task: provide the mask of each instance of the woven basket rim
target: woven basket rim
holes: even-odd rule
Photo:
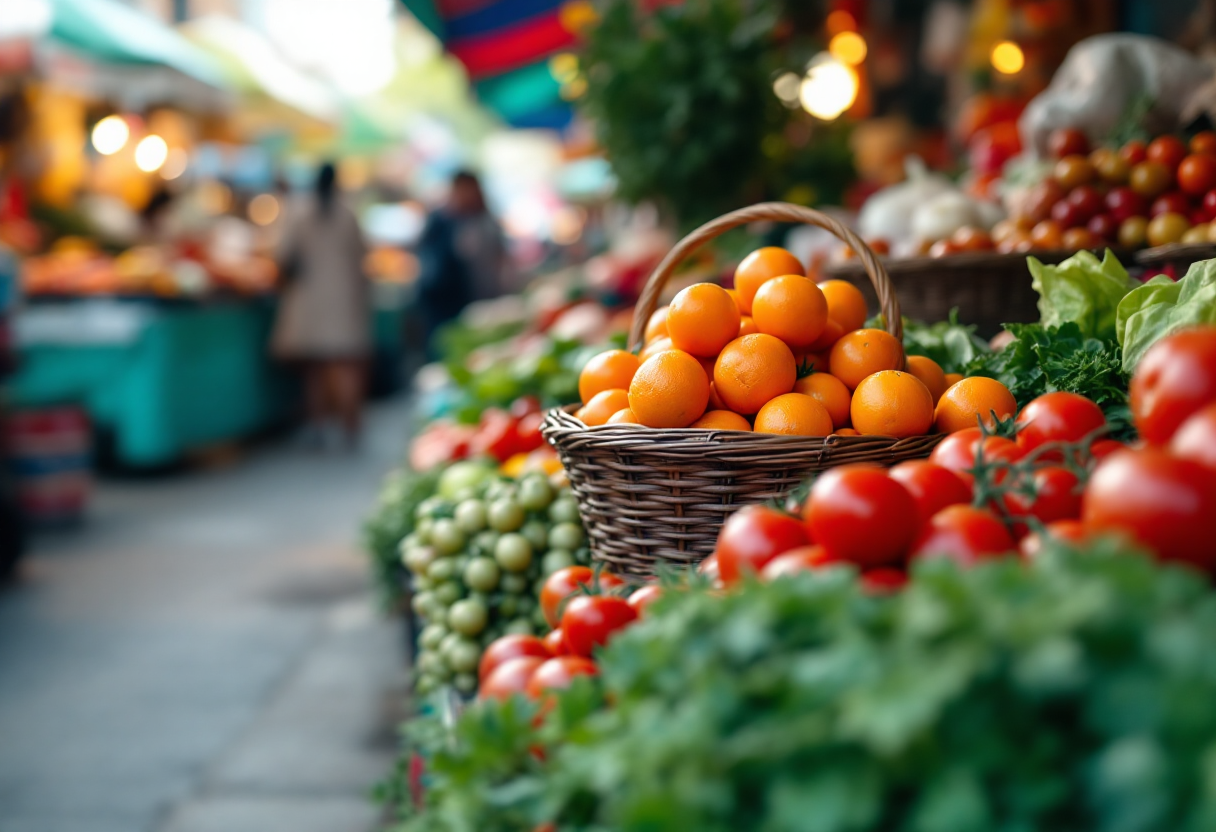
[[[1013,266],[1024,267],[1029,256],[1049,265],[1057,264],[1076,254],[1080,250],[1062,249],[1051,249],[1026,252],[962,252],[942,257],[919,256],[898,258],[883,255],[879,256],[891,277],[924,275],[928,277],[945,272],[1003,268]],[[830,263],[824,266],[824,273],[831,276],[854,277],[865,274],[865,269],[858,261],[849,260]],[[1124,263],[1128,263],[1135,254],[1130,248],[1104,247],[1086,250],[1100,257],[1108,249]]]

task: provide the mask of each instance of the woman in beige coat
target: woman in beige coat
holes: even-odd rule
[[[272,341],[274,356],[301,366],[304,375],[310,428],[320,431],[328,420],[339,420],[351,445],[358,443],[367,363],[371,348],[370,333],[369,286],[362,267],[366,246],[354,213],[337,197],[334,165],[326,163],[319,171],[314,199],[294,219],[282,240],[280,262],[283,285]]]

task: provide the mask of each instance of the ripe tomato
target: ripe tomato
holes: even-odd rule
[[[965,483],[970,484],[971,480],[970,470],[974,463],[974,447],[983,437],[983,433],[978,426],[951,433],[932,450],[928,461],[963,476]]]
[[[470,441],[470,450],[473,455],[494,457],[500,463],[507,460],[519,450],[519,439],[516,428],[516,419],[503,409],[489,409],[483,413],[479,426]]]
[[[547,658],[551,656],[551,651],[540,638],[530,635],[511,634],[500,637],[490,644],[483,653],[479,664],[478,673],[479,680],[484,681],[491,672],[508,660],[525,656]]]
[[[1038,556],[1046,544],[1047,539],[1070,544],[1081,544],[1087,540],[1093,535],[1093,531],[1079,520],[1073,519],[1056,520],[1046,525],[1042,532],[1033,532],[1023,537],[1019,544],[1019,550],[1025,557],[1030,558]]]
[[[1048,149],[1051,156],[1060,160],[1066,156],[1089,153],[1090,146],[1088,138],[1085,133],[1076,128],[1058,128],[1050,133],[1048,140]]]
[[[720,567],[716,551],[715,552],[700,562],[697,567],[697,572],[708,577],[712,582],[717,583],[721,581]]]
[[[526,686],[526,692],[529,697],[538,699],[548,690],[563,690],[569,687],[577,676],[598,676],[598,666],[592,660],[579,656],[561,656],[549,659],[536,668]]]
[[[662,596],[663,592],[662,588],[656,584],[649,584],[636,590],[628,597],[627,602],[636,612],[639,617],[643,616],[646,609],[649,605]]]
[[[969,484],[953,471],[929,461],[917,460],[898,464],[890,469],[889,476],[904,486],[916,503],[921,526],[939,511],[949,505],[971,503],[972,493]]]
[[[538,449],[544,445],[544,440],[541,432],[541,428],[545,417],[543,413],[536,412],[523,415],[516,424],[517,444],[517,452],[526,453]]]
[[[533,673],[548,660],[537,656],[521,656],[505,661],[492,671],[480,685],[479,699],[507,699],[518,693],[524,693]]]
[[[1030,233],[1031,242],[1036,248],[1052,250],[1061,248],[1062,244],[1063,227],[1053,219],[1046,219],[1033,226]]]
[[[1216,154],[1216,132],[1208,131],[1200,131],[1191,138],[1188,147],[1192,154],[1205,153]]]
[[[902,588],[908,582],[908,576],[904,570],[887,567],[868,570],[862,574],[861,581],[862,588],[870,594],[877,595],[889,594]]]
[[[1101,439],[1094,442],[1090,447],[1090,456],[1092,460],[1097,461],[1104,459],[1112,453],[1119,450],[1125,449],[1128,446],[1118,441],[1109,439]]]
[[[590,596],[582,595],[571,599],[566,605],[561,618],[561,625],[566,643],[571,653],[577,656],[590,657],[595,648],[607,643],[612,634],[636,620],[639,614],[625,599],[612,596]]]
[[[1176,213],[1184,216],[1190,213],[1190,203],[1185,194],[1178,191],[1171,191],[1156,198],[1152,203],[1149,209],[1149,216],[1154,217],[1168,213]]]
[[[795,548],[779,555],[767,564],[761,572],[762,579],[767,581],[783,576],[811,570],[833,563],[840,562],[837,558],[830,557],[822,545],[808,545]]]
[[[1091,218],[1086,226],[1087,230],[1091,232],[1095,237],[1103,241],[1112,242],[1117,239],[1119,224],[1110,213],[1099,213]]]
[[[1159,162],[1148,160],[1133,165],[1129,177],[1129,186],[1136,193],[1142,197],[1150,199],[1155,198],[1169,189],[1173,183],[1174,179],[1172,170]]]
[[[1206,153],[1197,153],[1185,157],[1179,165],[1177,173],[1178,184],[1182,191],[1192,195],[1201,195],[1216,187],[1216,156]]]
[[[1045,466],[1034,470],[1030,483],[1034,493],[1033,498],[1016,492],[1007,495],[1004,500],[1006,509],[1014,518],[1033,516],[1043,523],[1080,517],[1082,499],[1079,479],[1074,473],[1063,467]],[[1024,531],[1023,525],[1019,523],[1018,530]]]
[[[812,487],[804,514],[813,539],[834,556],[864,567],[881,566],[901,561],[919,526],[919,517],[916,502],[903,486],[880,469],[856,466],[843,466],[824,473]]]
[[[1129,187],[1122,186],[1114,188],[1108,192],[1104,200],[1107,209],[1116,222],[1121,223],[1132,216],[1145,216],[1148,211],[1148,205],[1144,197]]]
[[[1100,407],[1084,396],[1067,392],[1052,392],[1038,397],[1027,404],[1016,419],[1017,430],[1016,445],[1028,453],[1048,442],[1077,442],[1106,425],[1105,417]]]
[[[1148,244],[1152,246],[1158,246],[1179,242],[1190,227],[1190,223],[1185,215],[1178,213],[1170,212],[1157,215],[1149,222],[1146,235]]]
[[[1176,170],[1187,154],[1187,148],[1177,137],[1170,135],[1163,135],[1152,140],[1147,147],[1145,156],[1148,160],[1157,162],[1163,165],[1171,171]]]
[[[1144,354],[1132,377],[1129,390],[1133,421],[1141,436],[1151,444],[1165,445],[1183,421],[1216,398],[1216,327],[1206,326],[1183,330],[1161,339]]]
[[[556,571],[546,578],[540,593],[540,605],[546,621],[553,627],[558,626],[562,602],[581,591],[583,586],[594,588],[595,574],[591,568],[583,566],[571,566]],[[623,585],[624,581],[611,573],[601,572],[599,576],[599,587],[603,592]]]
[[[1092,528],[1124,530],[1163,559],[1186,562],[1206,570],[1216,567],[1216,526],[1212,523],[1216,513],[1216,471],[1190,459],[1176,459],[1159,449],[1147,448],[1142,450],[1126,450],[1113,454],[1095,470],[1084,494],[1082,520]]]
[[[1130,166],[1146,160],[1147,156],[1147,151],[1145,143],[1139,140],[1129,140],[1118,152],[1120,157],[1127,161]]]
[[[1102,181],[1111,185],[1121,185],[1126,183],[1130,170],[1130,164],[1112,148],[1097,148],[1090,155],[1090,160]]]
[[[723,526],[719,535],[716,552],[721,578],[728,587],[738,581],[747,573],[758,573],[776,556],[786,551],[809,543],[806,528],[795,518],[770,508],[759,506],[748,506],[734,513]]]
[[[1216,469],[1216,402],[1192,414],[1177,430],[1170,442],[1170,451],[1174,456],[1195,461]]]
[[[1053,168],[1052,174],[1054,179],[1066,190],[1071,190],[1081,185],[1086,185],[1095,179],[1096,173],[1088,158],[1082,155],[1069,155],[1058,160]]]
[[[561,656],[569,654],[569,649],[565,644],[563,631],[559,628],[555,628],[543,638],[543,642],[548,650],[551,656]]]
[[[969,506],[955,505],[946,508],[934,515],[924,527],[914,544],[910,555],[911,559],[942,556],[952,558],[962,564],[971,564],[981,559],[1016,551],[1016,545],[1004,524],[990,511]]]
[[[1098,248],[1102,242],[1100,238],[1086,227],[1080,226],[1067,229],[1062,236],[1062,247],[1067,250],[1077,250]]]

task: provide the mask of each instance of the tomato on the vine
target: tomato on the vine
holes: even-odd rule
[[[1063,467],[1047,466],[1036,468],[1031,476],[1031,487],[1035,494],[1032,498],[1016,491],[1007,494],[1004,499],[1005,509],[1015,518],[1033,517],[1043,523],[1079,518],[1081,511],[1081,492],[1079,479],[1073,472]]]
[[[1090,399],[1074,393],[1059,391],[1042,395],[1029,402],[1017,416],[1016,423],[1018,429],[1016,444],[1027,453],[1049,442],[1076,443],[1106,425],[1103,410]]]
[[[974,463],[974,447],[983,437],[983,431],[978,427],[970,427],[947,435],[931,452],[929,462],[964,476],[964,482],[970,483],[971,479],[970,470]]]
[[[767,581],[783,576],[811,570],[839,561],[828,554],[822,545],[813,544],[795,548],[781,554],[768,563],[761,572],[761,577]]]
[[[906,488],[879,468],[846,465],[831,470],[821,476],[812,487],[804,514],[812,538],[834,556],[865,567],[881,566],[901,561],[920,524],[916,502]]]
[[[594,589],[596,577],[593,570],[585,566],[571,566],[558,570],[545,579],[540,592],[540,604],[543,615],[550,626],[557,627],[562,603],[568,598],[581,592],[583,588]],[[610,590],[623,585],[624,581],[609,572],[601,572],[599,576],[599,590]]]
[[[697,566],[697,572],[707,578],[712,582],[716,583],[721,580],[720,567],[717,554],[716,552],[703,559]]]
[[[549,690],[563,690],[569,687],[577,676],[587,676],[592,677],[598,675],[598,667],[592,660],[579,656],[559,656],[547,660],[534,671],[526,687],[527,696],[537,699]]]
[[[1194,413],[1176,431],[1170,443],[1170,451],[1174,456],[1192,460],[1216,469],[1216,402]]]
[[[1159,340],[1143,355],[1132,377],[1129,390],[1133,421],[1141,436],[1152,445],[1165,445],[1183,421],[1210,402],[1216,401],[1216,326],[1205,326],[1182,330]]]
[[[663,589],[657,584],[649,584],[636,590],[628,597],[627,602],[637,613],[639,617],[643,616],[647,607],[663,595]]]
[[[574,656],[590,657],[595,648],[604,645],[614,633],[636,620],[639,614],[625,599],[606,595],[593,596],[581,595],[570,600],[566,605],[561,617],[561,625],[566,645]]]
[[[967,482],[954,471],[926,460],[915,460],[898,464],[890,469],[889,476],[905,487],[916,502],[921,525],[947,505],[970,503],[973,494]]]
[[[526,656],[548,658],[552,654],[541,639],[532,635],[508,634],[497,639],[487,646],[480,660],[478,671],[479,680],[484,681],[491,672],[508,660]]]
[[[740,580],[745,573],[759,573],[765,565],[779,554],[809,542],[806,529],[797,519],[774,509],[761,506],[749,506],[737,511],[728,518],[720,532],[716,548],[717,563],[722,581],[729,586]]]
[[[865,571],[861,577],[861,587],[870,594],[879,595],[888,594],[902,588],[908,581],[907,573],[902,570],[888,567],[883,567]]]
[[[543,643],[549,652],[550,656],[561,656],[569,654],[569,650],[565,643],[563,631],[559,627],[550,631],[543,639]]]
[[[1105,458],[1116,451],[1129,447],[1124,443],[1109,439],[1101,439],[1092,443],[1090,447],[1090,456],[1093,461],[1098,462]]]
[[[1030,558],[1039,555],[1048,541],[1057,541],[1070,544],[1080,544],[1086,542],[1095,532],[1077,519],[1065,519],[1048,523],[1041,532],[1033,532],[1023,537],[1019,544],[1019,549],[1023,556]]]
[[[949,557],[963,564],[970,564],[982,559],[1016,551],[1016,545],[1004,524],[990,511],[969,506],[952,505],[935,514],[924,527],[912,547],[911,558],[934,557]]]
[[[533,674],[547,660],[537,656],[522,656],[506,660],[491,672],[480,685],[479,697],[483,699],[506,699],[517,693],[524,693]]]

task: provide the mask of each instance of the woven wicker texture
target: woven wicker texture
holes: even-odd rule
[[[889,437],[804,437],[690,429],[651,429],[629,424],[589,427],[571,415],[576,406],[549,411],[541,428],[546,439],[554,445],[568,473],[595,557],[620,575],[653,576],[660,565],[682,566],[697,563],[712,552],[723,520],[739,507],[775,499],[816,472],[847,463],[870,462],[887,466],[906,460],[926,457],[942,437],[926,436],[899,440]],[[725,215],[698,228],[678,243],[651,275],[636,308],[629,344],[640,345],[645,327],[666,282],[682,259],[716,236],[738,226],[760,220],[806,223],[827,229],[853,248],[868,276],[890,332],[902,339],[901,310],[882,262],[851,230],[817,211],[783,203],[763,203]]]

